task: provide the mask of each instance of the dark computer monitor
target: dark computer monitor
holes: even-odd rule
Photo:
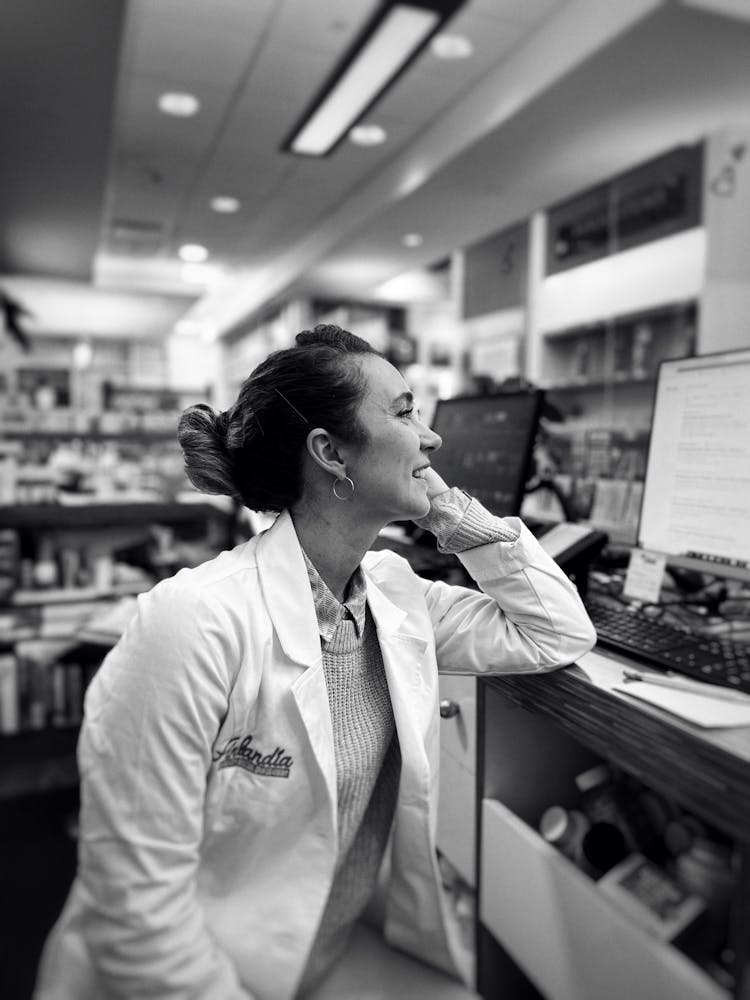
[[[456,397],[437,401],[432,427],[443,439],[443,446],[431,456],[432,465],[450,486],[458,486],[477,499],[491,512],[499,516],[518,515],[532,463],[533,451],[544,395],[541,390],[526,390],[481,396]]]
[[[750,363],[750,350],[739,350],[663,362],[659,367],[638,533],[638,546],[665,555],[670,566],[750,581]]]

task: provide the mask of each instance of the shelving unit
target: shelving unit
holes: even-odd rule
[[[153,573],[103,584],[95,580],[85,585],[13,588],[0,603],[0,618],[3,628],[0,656],[0,748],[4,764],[0,778],[0,801],[63,789],[75,789],[77,782],[75,750],[85,688],[115,639],[109,632],[87,631],[86,621],[97,608],[128,611],[117,602],[150,588],[159,577],[180,568],[168,561],[169,553],[153,552]],[[44,541],[55,552],[83,547],[112,560],[112,554],[129,546],[142,547],[150,540],[153,526],[169,531],[182,544],[210,545],[214,552],[232,543],[232,513],[208,502],[140,501],[129,503],[107,503],[16,505],[0,507],[0,520],[7,532],[16,533],[18,557],[30,559]]]
[[[136,442],[146,444],[176,441],[176,429],[154,430],[147,430],[140,428],[135,428],[108,431],[99,429],[66,429],[35,427],[5,426],[0,428],[0,439],[15,441],[39,440],[62,441],[81,439],[88,441],[119,441]]]
[[[613,317],[608,320],[571,329],[545,332],[542,337],[542,383],[545,388],[557,391],[605,388],[616,389],[621,386],[644,385],[652,386],[661,360],[692,356],[695,346],[696,304],[692,302],[670,304],[647,311]]]
[[[479,922],[478,943],[480,992],[487,997],[502,995],[513,983],[513,997],[555,1000],[628,1000],[633,996],[663,1000],[727,1000],[748,997],[750,921],[750,730],[703,730],[592,683],[580,668],[574,667],[547,676],[494,678],[479,680],[478,789]],[[681,949],[657,938],[606,898],[594,881],[543,840],[537,830],[542,811],[552,803],[574,807],[574,774],[605,760],[698,818],[733,842],[733,888],[722,967],[701,954],[700,942]]]
[[[183,503],[175,501],[98,502],[94,499],[86,502],[69,505],[62,503],[52,503],[33,505],[10,505],[0,506],[0,522],[4,527],[28,530],[76,528],[90,529],[154,523],[175,524],[204,524],[207,518],[221,518],[225,516],[220,509],[209,503]]]

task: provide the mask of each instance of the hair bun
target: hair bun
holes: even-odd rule
[[[214,419],[214,430],[217,436],[224,442],[225,442],[227,435],[229,420],[229,411],[216,411],[213,413]]]

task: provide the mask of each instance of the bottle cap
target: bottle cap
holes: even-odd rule
[[[584,793],[592,788],[606,783],[610,780],[611,776],[610,770],[606,764],[602,764],[583,772],[575,777],[575,782],[578,789],[581,793]]]
[[[563,839],[569,826],[569,821],[567,811],[563,808],[559,806],[552,806],[547,809],[542,816],[540,822],[540,831],[543,838],[551,843],[557,843]]]

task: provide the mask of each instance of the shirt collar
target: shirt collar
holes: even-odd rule
[[[367,592],[365,580],[360,566],[350,578],[346,599],[343,605],[337,600],[303,549],[302,553],[306,566],[311,588],[320,635],[327,642],[331,640],[341,620],[353,620],[357,637],[361,638],[364,628]]]

